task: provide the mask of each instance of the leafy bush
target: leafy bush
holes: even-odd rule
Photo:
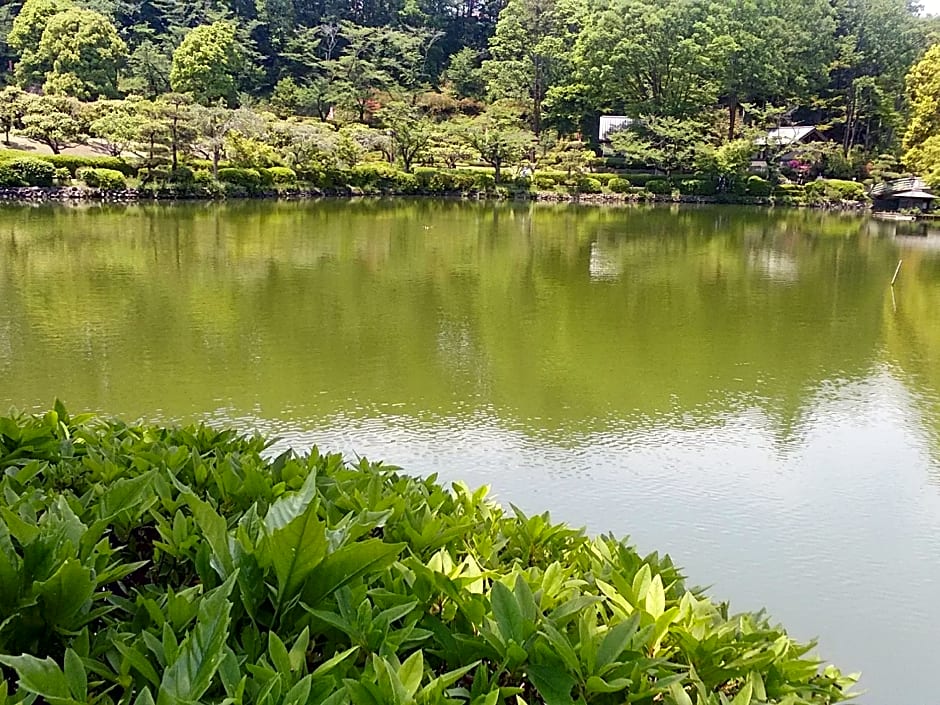
[[[199,168],[193,172],[193,184],[204,186],[213,183],[215,180],[211,171],[208,169]]]
[[[619,178],[618,174],[610,172],[593,172],[585,176],[588,176],[595,179],[605,186],[609,186],[609,181]]]
[[[22,157],[3,162],[0,174],[0,185],[7,186],[51,186],[56,175],[56,168],[47,160],[31,157]]]
[[[577,192],[587,194],[594,194],[601,193],[603,189],[601,182],[597,179],[592,177],[580,176],[575,183],[575,188]]]
[[[491,174],[484,172],[476,172],[474,175],[474,179],[473,184],[474,188],[485,191],[493,189],[495,185],[495,177]]]
[[[657,195],[668,195],[672,193],[673,187],[669,181],[665,179],[648,179],[643,186],[650,192]]]
[[[678,185],[680,193],[684,195],[707,196],[714,196],[717,192],[717,183],[712,179],[687,179],[680,181]]]
[[[68,169],[63,167],[55,168],[55,178],[56,182],[60,185],[68,185],[71,181],[71,174]]]
[[[554,175],[549,173],[537,172],[532,176],[532,182],[537,190],[548,191],[553,190],[558,183]]]
[[[628,192],[632,185],[630,181],[624,178],[618,177],[610,180],[607,185],[610,191],[622,194]]]
[[[292,168],[278,166],[270,167],[266,170],[270,176],[274,184],[279,185],[291,185],[297,182],[297,175]]]
[[[126,183],[124,175],[120,172],[112,169],[87,167],[81,167],[77,173],[77,178],[87,186],[93,188],[99,188],[105,190],[117,190],[126,188]]]
[[[249,703],[260,705],[379,703],[506,705],[522,694],[528,703],[580,702],[586,705],[693,702],[748,702],[756,689],[762,702],[834,703],[845,699],[852,680],[806,656],[807,650],[761,614],[734,615],[690,587],[668,557],[642,555],[626,542],[608,536],[595,538],[539,515],[509,512],[459,483],[449,492],[431,479],[411,478],[363,459],[348,465],[338,455],[267,456],[268,440],[201,426],[171,429],[71,418],[59,403],[45,416],[0,418],[0,564],[3,570],[0,660],[15,691],[3,694],[5,703]]]
[[[807,198],[812,204],[824,201],[863,201],[867,199],[864,185],[858,182],[833,179],[819,179],[805,184],[804,191]]]
[[[227,167],[218,169],[218,178],[221,182],[243,188],[249,191],[255,191],[260,189],[262,185],[262,179],[257,169],[250,168],[232,167]]]
[[[757,175],[751,175],[747,180],[746,190],[748,195],[758,197],[765,197],[770,195],[773,189],[772,184],[768,181]]]
[[[180,165],[174,170],[171,169],[168,173],[168,181],[175,184],[186,185],[190,185],[194,183],[194,171],[191,167],[184,165]]]
[[[68,169],[73,176],[77,176],[78,170],[84,167],[107,169],[117,171],[126,176],[135,176],[138,168],[117,157],[102,156],[98,157],[89,157],[70,155],[50,155],[44,158],[51,162],[55,167]]]
[[[415,175],[401,171],[392,165],[384,162],[369,162],[353,166],[349,171],[349,185],[361,188],[378,190],[385,192],[402,193],[406,194],[417,192],[419,183]]]

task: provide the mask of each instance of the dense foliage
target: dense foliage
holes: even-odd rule
[[[10,678],[0,685],[1,702],[98,703],[355,703],[623,703],[829,703],[842,700],[854,680],[820,664],[762,614],[732,615],[686,583],[667,557],[641,556],[623,540],[595,538],[540,517],[507,512],[461,484],[446,492],[433,478],[415,479],[364,459],[352,466],[333,454],[266,456],[267,440],[204,427],[169,429],[73,418],[59,405],[42,417],[0,418],[0,661]]]
[[[734,162],[718,152],[752,142],[756,133],[779,124],[816,124],[824,128],[832,144],[810,161],[826,176],[863,179],[874,175],[881,154],[897,158],[909,108],[922,113],[905,95],[905,75],[940,32],[936,20],[920,18],[909,0],[392,0],[357,2],[279,0],[198,2],[186,0],[15,0],[0,7],[0,52],[14,69],[5,75],[8,84],[61,101],[27,101],[13,89],[0,94],[0,115],[6,131],[16,128],[57,152],[85,135],[104,140],[117,151],[131,144],[169,144],[174,170],[178,151],[196,145],[217,155],[231,152],[231,134],[275,148],[289,142],[307,153],[337,139],[340,126],[359,123],[380,130],[370,141],[390,143],[386,153],[410,172],[413,163],[477,160],[499,170],[516,160],[540,161],[561,143],[584,140],[595,150],[599,115],[620,113],[637,119],[615,147],[632,166],[698,172],[700,163]],[[240,107],[292,120],[279,139],[260,137],[236,116],[218,112]],[[84,126],[60,99],[123,98],[126,104],[110,104]]]

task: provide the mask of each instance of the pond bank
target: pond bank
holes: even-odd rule
[[[527,191],[503,189],[480,191],[424,192],[405,193],[393,190],[363,189],[354,187],[336,188],[301,188],[287,187],[256,192],[222,191],[210,187],[105,189],[71,186],[53,186],[49,187],[0,187],[0,202],[28,204],[54,203],[73,204],[90,202],[121,203],[188,201],[257,200],[304,200],[328,197],[339,198],[364,197],[415,197],[472,200],[523,201],[596,205],[623,205],[651,203],[717,204],[736,205],[777,205],[851,211],[870,211],[870,204],[857,201],[825,201],[806,204],[783,198],[732,195],[709,196],[670,194],[634,193],[565,193],[554,191]]]

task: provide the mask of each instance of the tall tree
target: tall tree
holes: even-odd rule
[[[512,111],[498,104],[491,107],[486,113],[463,122],[461,126],[460,137],[477,152],[482,160],[493,167],[496,182],[500,182],[503,167],[520,159],[535,146],[535,135],[527,129],[517,115]]]
[[[717,99],[711,59],[706,53],[710,36],[707,30],[708,10],[700,0],[603,0],[592,7],[574,48],[575,70],[569,78],[569,85],[574,86],[565,102],[590,103],[600,110],[637,116],[641,114],[667,115],[682,117],[696,113]]]
[[[188,33],[173,55],[170,77],[171,86],[175,92],[191,94],[197,102],[205,105],[224,100],[231,106],[237,102],[236,88],[238,76],[242,67],[242,57],[238,49],[235,26],[232,22],[220,21],[197,27]]]
[[[583,11],[579,0],[510,0],[502,11],[489,47],[491,58],[482,65],[491,97],[526,100],[530,106],[530,120],[533,131],[537,134],[542,130],[542,106],[548,91],[561,77],[570,71],[570,48],[575,39]]]
[[[774,103],[807,98],[826,83],[827,70],[835,51],[833,36],[835,22],[829,0],[802,0],[798,2],[775,0],[728,0],[712,3],[709,9],[712,38],[707,51],[710,61],[714,67],[720,97],[728,109],[728,140],[734,139],[739,108],[743,102]]]
[[[940,170],[940,164],[934,161],[940,153],[937,142],[940,142],[940,44],[936,44],[927,51],[923,58],[912,67],[906,78],[908,100],[910,107],[910,119],[903,141],[903,145],[905,152],[903,160],[907,167],[917,172],[926,173]]]
[[[48,57],[42,57],[39,53],[42,36],[48,24],[55,15],[74,7],[72,0],[26,0],[13,22],[11,30],[6,41],[18,57],[16,68],[16,78],[19,84],[25,87],[41,85],[49,68]]]
[[[832,68],[829,87],[825,94],[830,110],[830,118],[841,132],[843,149],[846,154],[855,144],[860,143],[867,149],[890,150],[895,142],[904,107],[904,76],[925,47],[927,26],[913,12],[907,0],[839,0],[835,5],[838,20],[835,34],[839,55]]]
[[[46,93],[68,95],[84,100],[89,100],[101,97],[114,97],[117,93],[118,68],[126,61],[127,48],[114,27],[106,17],[94,11],[72,8],[56,14],[49,20],[41,38],[38,53],[41,63],[49,67],[43,88]]]

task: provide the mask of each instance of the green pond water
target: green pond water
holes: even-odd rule
[[[496,499],[598,531],[629,535],[643,549],[669,551],[693,579],[738,609],[766,608],[800,638],[819,637],[819,653],[847,670],[863,670],[864,703],[935,704],[940,656],[940,334],[940,233],[852,216],[725,207],[617,209],[415,201],[0,209],[0,409],[41,410],[59,396],[72,408],[158,421],[203,419],[273,434],[299,449],[310,444],[386,460],[410,471],[492,486]],[[895,288],[888,285],[899,259],[904,261]]]

